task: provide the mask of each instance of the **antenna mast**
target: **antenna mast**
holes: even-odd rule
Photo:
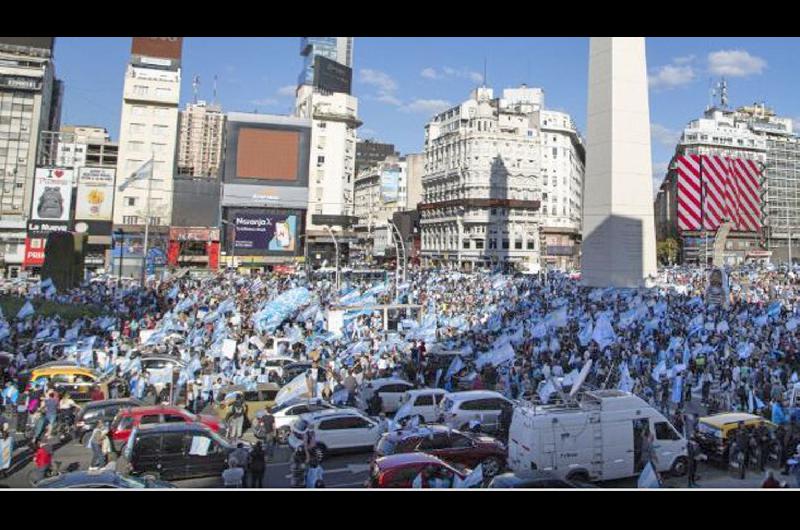
[[[213,104],[216,104],[217,94],[217,75],[215,74],[213,78]]]
[[[193,100],[194,104],[197,104],[197,98],[200,81],[199,75],[195,75],[192,82],[193,94]]]

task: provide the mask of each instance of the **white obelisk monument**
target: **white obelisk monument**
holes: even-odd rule
[[[582,284],[593,287],[644,287],[647,276],[656,274],[656,263],[648,89],[644,37],[594,37],[590,42],[586,175],[584,191],[582,254],[581,260]]]

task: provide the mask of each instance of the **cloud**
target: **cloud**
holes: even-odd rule
[[[360,135],[375,135],[376,131],[370,128],[360,128],[358,131]]]
[[[481,73],[469,70],[465,68],[458,69],[444,65],[439,72],[435,68],[429,67],[422,70],[420,74],[423,78],[430,79],[459,78],[469,79],[471,82],[480,83],[483,81],[483,76]]]
[[[290,97],[294,97],[296,93],[297,87],[294,85],[287,85],[278,89],[276,92],[279,96]]]
[[[278,100],[271,98],[260,98],[262,99],[250,100],[250,103],[254,105],[263,107],[264,106],[272,106],[278,104]]]
[[[422,113],[430,115],[434,115],[447,109],[452,106],[449,101],[438,99],[416,99],[401,107],[402,112],[415,113]]]
[[[368,85],[374,86],[384,92],[394,92],[397,88],[397,83],[386,73],[378,70],[368,69],[361,69],[359,73],[359,81]]]
[[[653,74],[648,76],[649,86],[654,89],[671,89],[686,85],[692,82],[696,76],[694,69],[690,64],[681,63],[662,66],[655,69]],[[679,58],[673,61],[677,63],[678,59],[683,60],[688,58]]]
[[[696,59],[696,55],[690,55],[686,56],[678,57],[674,58],[672,62],[675,64],[681,65],[691,63]]]
[[[754,56],[743,50],[722,50],[709,53],[708,57],[709,69],[711,73],[715,75],[735,77],[744,77],[761,74],[767,66],[767,62],[760,57]]]
[[[651,123],[651,139],[656,142],[668,148],[675,148],[675,147],[680,139],[681,131],[671,129],[658,123]]]
[[[389,105],[398,106],[402,105],[402,102],[396,97],[393,94],[385,92],[379,92],[379,93],[376,99],[381,102],[389,104]]]

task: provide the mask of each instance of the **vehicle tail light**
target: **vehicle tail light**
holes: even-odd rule
[[[387,480],[386,473],[379,473],[378,476],[378,486],[382,488],[387,486]]]

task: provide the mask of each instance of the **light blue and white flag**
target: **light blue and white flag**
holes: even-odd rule
[[[450,365],[446,373],[446,378],[449,378],[458,373],[463,368],[464,364],[460,356],[455,356]]]
[[[648,462],[640,474],[637,483],[637,488],[646,488],[650,489],[657,488],[661,488],[661,482],[652,463]]]
[[[453,488],[474,488],[479,487],[483,482],[483,477],[482,464],[478,464],[463,480],[457,475],[454,476]]]
[[[682,401],[683,383],[683,378],[681,375],[677,375],[673,382],[673,386],[671,399],[672,403],[679,403]]]
[[[23,306],[19,311],[17,315],[17,319],[23,320],[35,314],[35,310],[33,306],[30,301],[26,301],[26,302]]]
[[[137,181],[149,178],[151,178],[153,173],[154,159],[152,157],[129,176],[118,188],[119,192],[125,191],[129,185]]]
[[[593,329],[593,323],[590,317],[588,321],[581,325],[581,328],[578,335],[579,340],[582,346],[587,346],[592,339]]]
[[[625,392],[631,392],[633,388],[633,381],[630,375],[627,362],[623,362],[620,367],[620,380],[618,385],[618,389]]]
[[[800,322],[797,318],[793,317],[786,322],[786,329],[791,332],[795,331],[796,328],[797,330],[798,325]]]

